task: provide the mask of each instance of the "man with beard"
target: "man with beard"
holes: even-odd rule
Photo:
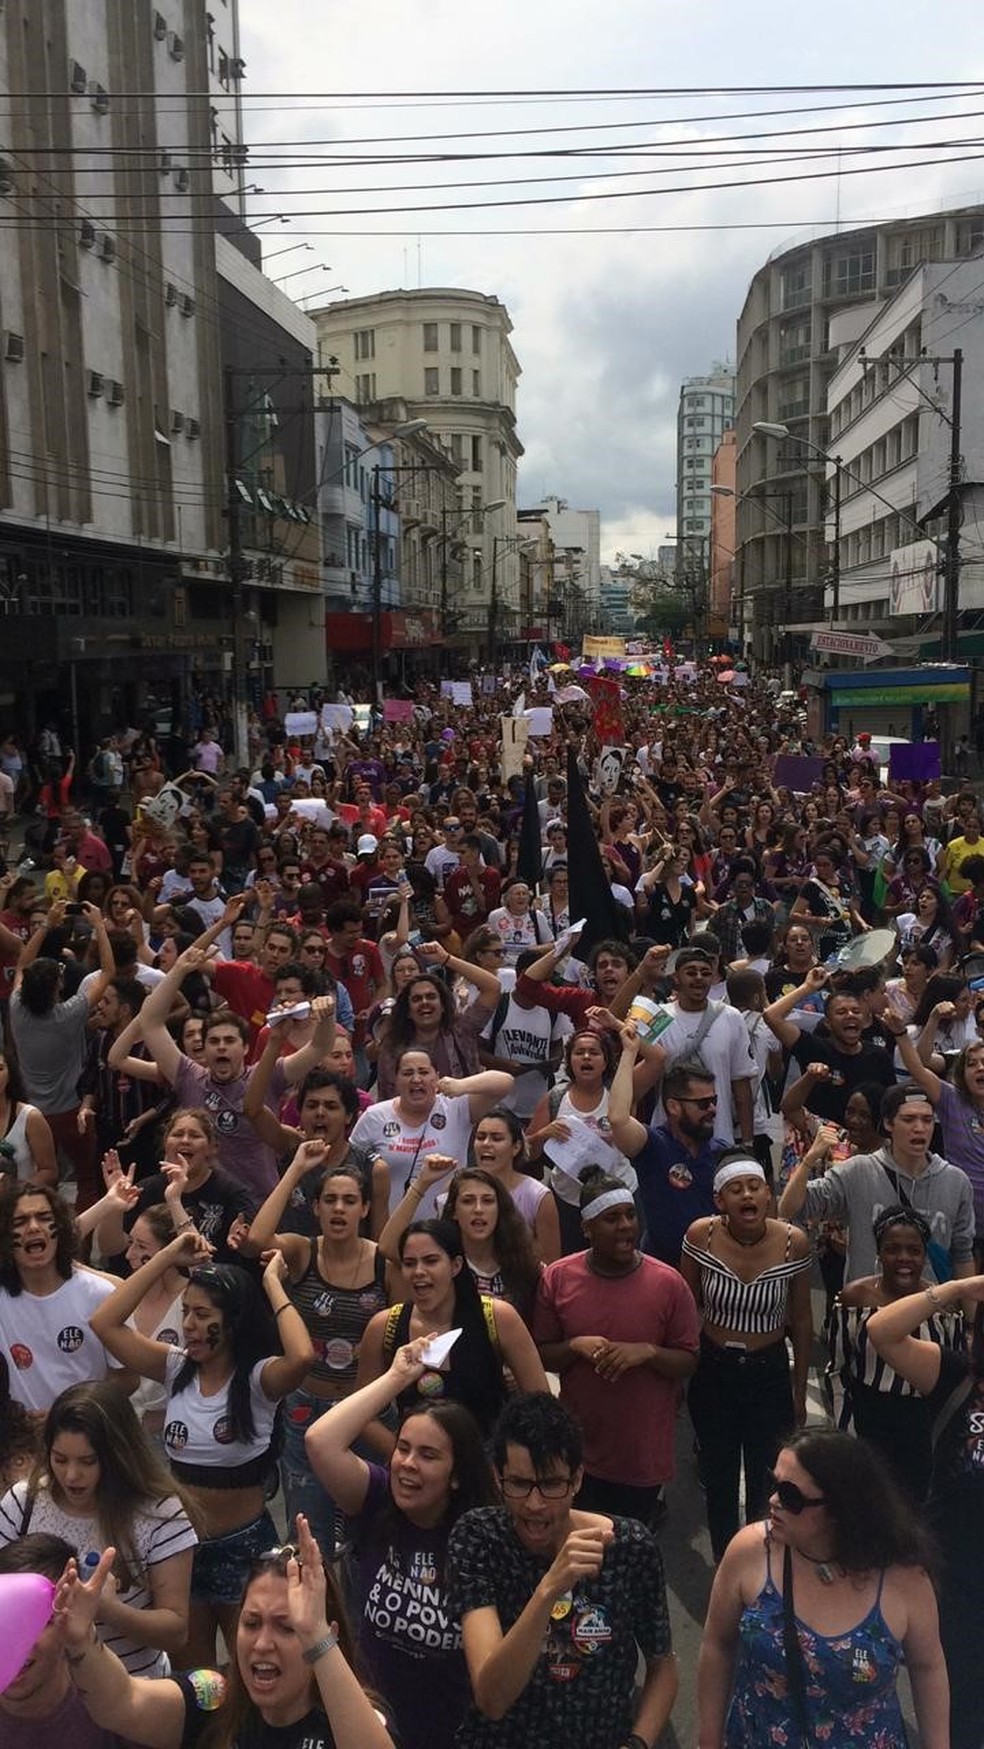
[[[633,1162],[638,1178],[638,1196],[645,1214],[646,1232],[643,1250],[663,1262],[679,1267],[683,1238],[691,1221],[716,1213],[712,1182],[719,1158],[729,1145],[714,1134],[717,1099],[714,1076],[698,1056],[680,1057],[668,1064],[662,1082],[664,1121],[645,1125],[632,1115],[633,1073],[640,1046],[634,1025],[628,1024],[622,1030],[622,1057],[610,1090],[608,1114],[614,1145]]]
[[[896,1078],[892,1055],[882,1046],[867,1043],[864,1037],[864,1017],[861,999],[849,989],[833,991],[828,998],[822,1022],[814,1032],[804,1033],[789,1017],[827,982],[828,974],[824,967],[813,967],[802,984],[771,1004],[764,1012],[764,1020],[782,1045],[791,1050],[801,1070],[800,1078],[789,1087],[781,1105],[785,1117],[804,1106],[822,1121],[844,1126],[847,1101],[855,1088],[862,1083],[875,1083],[886,1089],[894,1085]]]

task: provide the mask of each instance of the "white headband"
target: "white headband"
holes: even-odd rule
[[[613,1188],[599,1194],[580,1211],[582,1220],[592,1219],[611,1208],[626,1204],[633,1205],[633,1198],[631,1192],[626,1188],[617,1189]]]
[[[760,1163],[752,1158],[728,1162],[717,1171],[713,1180],[713,1191],[715,1195],[729,1182],[737,1178],[756,1177],[766,1183],[766,1175]]]

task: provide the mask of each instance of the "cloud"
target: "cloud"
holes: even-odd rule
[[[500,0],[493,16],[444,0],[337,0],[331,8],[312,9],[308,0],[240,0],[249,138],[261,163],[265,142],[283,142],[289,164],[332,149],[400,162],[257,169],[254,176],[270,194],[253,202],[256,212],[310,208],[315,214],[278,228],[274,248],[306,235],[353,296],[417,283],[470,287],[499,296],[510,310],[522,373],[517,408],[521,442],[520,499],[533,502],[549,491],[602,514],[602,552],[654,550],[675,522],[675,412],[681,381],[734,356],[736,323],[751,277],[775,249],[801,239],[809,222],[819,229],[981,199],[977,163],[721,191],[645,194],[640,189],[732,180],[751,173],[720,158],[702,176],[675,162],[598,155],[590,162],[531,154],[563,139],[558,133],[436,140],[433,136],[578,125],[578,144],[652,143],[687,151],[716,138],[819,125],[810,105],[841,101],[837,136],[815,136],[818,145],[958,139],[979,131],[976,120],[857,133],[852,122],[931,112],[913,103],[877,111],[849,105],[849,95],[694,93],[668,101],[635,97],[437,103],[412,93],[618,87],[747,86],[952,78],[951,42],[977,42],[977,6],[952,0],[946,33],[929,33],[917,0],[831,2],[812,45],[773,0],[754,0],[738,11],[721,0],[676,7],[629,0],[602,8],[593,0]],[[544,178],[574,175],[583,168],[583,183],[539,182],[525,190],[532,198],[575,191],[571,204],[477,209],[513,192],[499,186],[438,190],[432,184],[489,181],[499,174]],[[366,90],[412,95],[375,102],[308,99],[308,109],[250,96],[250,92]],[[494,150],[529,154],[514,159],[413,163],[414,155]],[[747,139],[748,156],[787,156],[786,141]],[[515,229],[539,232],[617,227],[611,235],[495,235]],[[455,200],[464,210],[411,214],[406,207]],[[976,108],[971,94],[934,105],[940,114]],[[729,115],[784,109],[804,112],[737,123]],[[329,216],[356,207],[397,208],[375,218]],[[603,172],[638,168],[653,172],[624,182],[604,181]],[[646,119],[648,126],[613,133],[611,123]],[[631,197],[593,201],[587,195],[625,189]],[[388,147],[350,143],[419,135]],[[777,163],[758,174],[788,176],[796,167]],[[319,290],[315,273],[289,288]],[[636,225],[691,229],[634,232]],[[983,69],[961,65],[964,80]],[[837,170],[836,158],[814,167]]]

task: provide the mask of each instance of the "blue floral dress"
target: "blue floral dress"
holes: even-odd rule
[[[881,1609],[882,1574],[874,1603],[860,1622],[844,1634],[826,1637],[796,1620],[805,1669],[805,1697],[809,1728],[806,1741],[835,1749],[864,1744],[864,1749],[905,1749],[907,1740],[896,1688],[897,1673],[904,1660],[904,1648],[886,1625]],[[781,1749],[801,1743],[801,1735],[788,1689],[783,1634],[783,1599],[772,1578],[771,1547],[767,1538],[767,1580],[757,1599],[744,1609],[739,1626],[739,1651],[733,1695],[724,1731],[727,1749]]]

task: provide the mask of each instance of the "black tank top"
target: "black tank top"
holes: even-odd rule
[[[338,1287],[323,1278],[317,1264],[317,1240],[312,1238],[308,1266],[301,1280],[287,1288],[288,1296],[298,1311],[313,1342],[316,1358],[308,1376],[339,1386],[343,1395],[353,1390],[357,1371],[359,1342],[370,1319],[389,1304],[385,1284],[386,1260],[377,1247],[372,1275],[354,1287]]]

